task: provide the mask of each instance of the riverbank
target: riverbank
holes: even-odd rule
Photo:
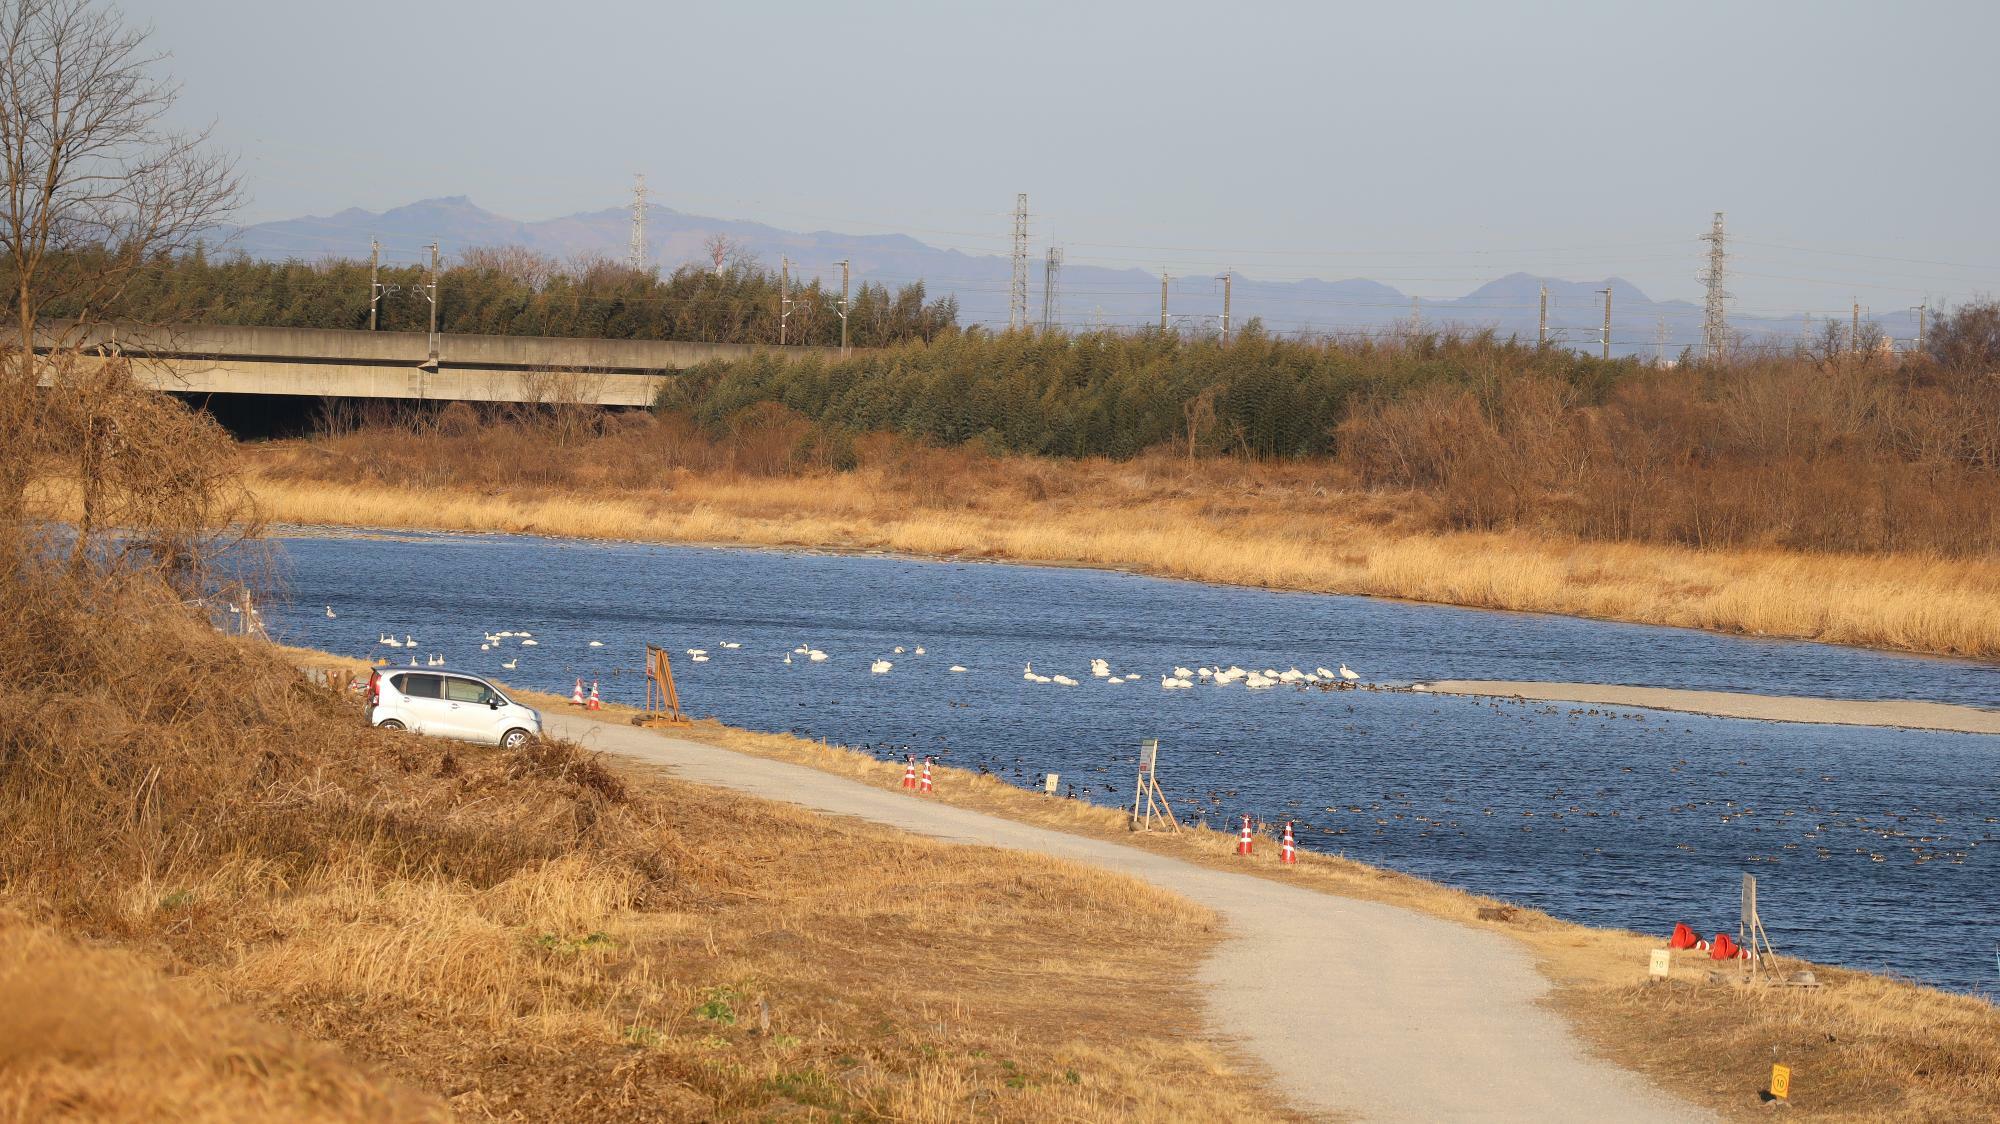
[[[1552,682],[1447,680],[1417,685],[1417,689],[1437,693],[1612,706],[1628,706],[1713,716],[1768,721],[1896,728],[1982,734],[2000,734],[2000,711],[1958,705],[1908,700],[1851,700],[1761,695],[1747,693]]]
[[[1760,1114],[1756,1096],[1775,1050],[1800,1060],[1800,1090],[1810,1069],[1813,1093],[1795,1093],[1796,1104],[1830,1120],[1915,1120],[1969,1118],[2000,1112],[2000,1013],[1989,1003],[1871,974],[1787,960],[1785,970],[1811,968],[1822,986],[1812,989],[1735,986],[1733,972],[1710,978],[1717,966],[1699,954],[1680,954],[1670,981],[1647,984],[1646,962],[1661,937],[1589,928],[1495,900],[1328,854],[1308,852],[1295,868],[1277,865],[1275,840],[1260,832],[1255,856],[1246,860],[1233,855],[1234,836],[1204,830],[1134,835],[1119,812],[1024,791],[992,776],[940,766],[935,801],[1090,838],[1127,845],[1212,869],[1273,879],[1343,897],[1387,905],[1507,937],[1526,949],[1550,984],[1547,1002],[1566,1017],[1594,1052],[1647,1076],[1672,1093],[1733,1118]],[[838,747],[700,722],[671,735],[812,768],[892,793],[900,784],[901,765]],[[568,713],[566,700],[527,692],[546,712]],[[633,716],[627,708],[610,706],[601,715],[614,723]]]
[[[1046,461],[928,453],[899,466],[800,476],[680,471],[665,473],[553,472],[558,483],[485,487],[450,469],[413,474],[406,483],[377,480],[365,451],[316,440],[245,446],[246,482],[269,518],[289,523],[533,534],[586,538],[898,552],[928,557],[1087,565],[1249,587],[1379,596],[1479,608],[1547,613],[1946,655],[2000,658],[2000,562],[1895,556],[1871,557],[1764,550],[1695,550],[1642,544],[1566,541],[1515,533],[1437,533],[1412,514],[1419,497],[1349,490],[1325,470],[1302,464]]]

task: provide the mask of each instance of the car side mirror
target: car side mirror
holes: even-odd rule
[[[489,699],[489,709],[496,711],[500,708],[501,704],[500,700],[497,698]]]

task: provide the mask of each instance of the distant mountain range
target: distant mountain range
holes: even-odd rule
[[[1274,333],[1378,330],[1419,319],[1424,325],[1496,329],[1500,334],[1535,338],[1541,286],[1548,286],[1551,334],[1570,346],[1596,350],[1603,327],[1603,289],[1611,288],[1613,353],[1652,355],[1663,347],[1669,358],[1701,342],[1702,308],[1685,300],[1656,301],[1622,278],[1578,281],[1513,273],[1452,299],[1414,299],[1391,286],[1364,279],[1264,281],[1238,274],[1232,285],[1232,321],[1239,326],[1256,316]],[[854,281],[898,286],[922,279],[932,296],[957,295],[963,323],[1003,327],[1008,321],[1011,259],[933,247],[907,236],[788,231],[761,223],[697,216],[655,204],[648,209],[647,234],[651,259],[664,268],[709,262],[708,242],[719,233],[739,252],[773,269],[786,256],[798,272],[838,284],[838,261],[851,261]],[[473,247],[518,245],[560,258],[595,254],[623,261],[629,244],[630,210],[618,207],[526,223],[491,213],[462,195],[424,200],[378,213],[354,208],[334,214],[264,222],[230,230],[227,247],[260,259],[367,257],[371,238],[383,243],[385,261],[409,263],[434,239],[447,256]],[[1159,322],[1159,274],[1075,264],[1060,270],[1056,320],[1070,327],[1133,326]],[[1222,313],[1222,283],[1207,275],[1169,278],[1169,318],[1179,327],[1215,327]],[[1731,325],[1747,342],[1797,338],[1805,324],[1801,317],[1731,316]],[[1043,263],[1039,246],[1030,265],[1030,316],[1039,324],[1043,305]],[[1910,312],[1875,319],[1884,332],[1904,340],[1915,334]]]

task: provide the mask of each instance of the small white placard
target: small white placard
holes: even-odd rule
[[[1668,977],[1671,971],[1672,959],[1670,950],[1664,949],[1655,949],[1651,951],[1649,967],[1649,975],[1653,977],[1662,978]]]

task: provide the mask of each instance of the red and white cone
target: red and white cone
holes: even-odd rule
[[[597,681],[593,681],[587,700],[587,709],[593,711],[601,710],[602,705],[599,693]]]
[[[1291,821],[1286,821],[1284,829],[1281,846],[1281,864],[1296,864],[1297,860],[1293,831],[1293,825]]]
[[[924,761],[918,790],[920,794],[927,795],[933,793],[932,759],[927,757]]]
[[[905,790],[916,790],[917,783],[915,759],[913,755],[906,757],[906,767],[903,779],[902,786]]]
[[[586,701],[584,696],[580,677],[575,681],[575,685],[570,702],[574,705],[581,707],[585,705]]]
[[[1251,819],[1250,815],[1244,815],[1242,819],[1240,833],[1236,851],[1237,855],[1246,856],[1252,855],[1254,846],[1251,828]]]

